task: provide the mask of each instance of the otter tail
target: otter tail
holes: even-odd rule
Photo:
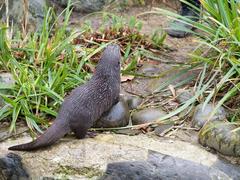
[[[7,148],[10,150],[29,151],[35,150],[40,148],[49,146],[53,144],[61,138],[70,131],[70,128],[68,122],[65,121],[67,120],[60,119],[56,120],[55,120],[52,126],[46,130],[47,131],[35,140],[29,143],[23,144],[18,145]]]

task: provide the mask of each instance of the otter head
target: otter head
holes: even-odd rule
[[[115,44],[110,44],[112,45],[108,45],[105,49],[98,64],[96,69],[96,73],[109,74],[107,75],[114,74],[120,74],[120,58],[121,60],[120,46]]]

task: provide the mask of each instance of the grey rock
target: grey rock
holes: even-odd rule
[[[229,176],[234,180],[239,180],[240,178],[240,166],[238,165],[234,165],[224,160],[222,160],[218,159],[211,167],[218,169],[223,172]]]
[[[159,74],[161,70],[160,70],[159,66],[152,64],[148,64],[147,63],[143,64],[144,65],[140,68],[139,72],[145,74],[143,75],[151,76]]]
[[[21,157],[15,154],[11,153],[9,153],[6,157],[0,158],[0,179],[3,180],[14,180],[23,179],[25,180],[30,179],[28,174],[24,168],[21,161]]]
[[[0,125],[0,142],[1,142],[11,137],[13,135],[9,133],[9,131],[10,123],[6,122],[1,123],[3,124],[5,123],[9,125],[5,126],[1,127]],[[17,127],[19,128],[17,129],[15,135],[18,135],[23,133],[27,131],[29,129],[25,126],[21,127]]]
[[[61,139],[57,144],[43,151],[41,150],[34,152],[16,152],[22,157],[22,161],[32,179],[39,179],[39,177],[56,177],[53,179],[93,179],[97,176],[91,175],[94,170],[105,172],[108,163],[127,161],[144,161],[147,159],[148,151],[149,149],[165,154],[202,164],[206,166],[213,166],[218,160],[218,156],[207,151],[198,145],[195,145],[191,143],[168,138],[153,138],[148,135],[140,134],[136,136],[132,136],[115,134],[100,134],[93,138],[87,138],[80,140],[74,138],[68,137]],[[15,138],[9,139],[0,143],[0,156],[5,156],[8,152],[7,147],[11,146],[18,143],[24,143],[32,140],[30,135],[23,134]],[[66,174],[60,174],[59,169],[61,165],[66,167]],[[235,175],[236,180],[240,180],[239,176]],[[228,164],[222,166],[228,167]],[[97,175],[101,176],[102,174]]]
[[[84,13],[89,13],[102,10],[102,9],[104,6],[109,0],[72,0],[71,2],[73,3],[73,7],[75,11],[78,11]],[[59,0],[61,1],[53,0],[63,6],[67,6],[68,2],[68,0]]]
[[[108,180],[112,179],[121,180],[129,179],[144,180],[166,179],[170,180],[181,179],[191,180],[193,179],[202,180],[223,179],[228,180],[232,179],[228,175],[221,171],[215,168],[209,167],[190,161],[163,154],[150,151],[149,156],[147,161],[139,161],[121,162],[117,162],[108,164],[107,169],[105,175],[100,179]]]
[[[111,110],[105,113],[104,114],[101,119],[96,122],[94,126],[94,127],[101,128],[101,127],[106,128],[120,127],[124,127],[124,126],[128,125],[129,121],[129,117],[130,117],[129,111],[127,103],[123,100],[121,100],[111,108]]]
[[[163,90],[163,89],[167,88],[167,87],[169,83],[174,86],[181,83],[187,79],[189,79],[189,81],[188,83],[197,77],[199,73],[199,71],[190,71],[190,70],[183,74],[181,74],[179,70],[173,69],[172,68],[174,67],[168,67],[171,65],[165,65],[165,68],[161,68],[163,69],[162,71],[168,71],[174,72],[174,74],[168,73],[166,76],[152,79],[153,80],[149,81],[147,90],[150,92],[159,92],[159,90]],[[176,76],[176,74],[179,74],[179,76]],[[179,86],[180,87],[184,85]],[[167,81],[168,83],[165,82]]]
[[[178,90],[177,93],[177,97],[175,98],[179,101],[178,102],[182,104],[185,103],[185,102],[193,97],[193,93],[189,90]]]
[[[146,109],[142,109],[144,110],[137,111],[133,113],[131,119],[132,119],[132,123],[135,125],[147,123],[152,122],[165,115],[166,115],[166,111],[165,113],[162,109],[158,108],[148,108]]]
[[[227,114],[224,108],[222,107],[218,108],[215,114],[209,119],[209,118],[215,107],[215,105],[213,104],[207,104],[203,110],[203,104],[198,104],[200,105],[196,106],[194,114],[192,120],[192,127],[201,128],[208,120],[211,121],[220,121],[225,119]]]
[[[7,87],[14,85],[15,83],[15,81],[12,74],[8,73],[0,73],[0,84],[2,85],[3,84],[9,86]]]
[[[26,2],[30,3],[27,5],[28,12],[26,12],[27,16],[28,27],[27,28],[28,31],[33,31],[40,30],[41,27],[43,22],[44,16],[44,9],[47,4],[45,0],[31,0]],[[10,24],[12,21],[15,25],[16,23],[20,29],[22,25],[24,21],[24,19],[25,9],[23,1],[9,0],[8,0],[9,4],[9,16]],[[0,17],[1,15],[3,21],[6,21],[6,6],[4,2],[5,1],[0,1],[0,6],[4,6],[0,9]]]
[[[207,146],[212,148],[225,155],[236,156],[240,156],[240,130],[234,131],[232,131],[239,127],[238,126],[234,124],[228,122],[224,122],[212,121],[213,122],[208,122],[201,130],[199,134],[199,141],[203,146]]]
[[[130,111],[131,110],[135,109],[142,103],[143,99],[137,96],[122,95],[122,97],[127,103]]]
[[[9,90],[8,89],[14,86],[15,82],[15,81],[12,74],[8,73],[0,73],[0,93],[5,94],[9,94]],[[0,95],[0,107],[4,106],[5,104],[3,99]]]

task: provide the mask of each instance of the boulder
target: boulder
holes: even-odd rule
[[[232,123],[227,122],[211,121],[213,122],[208,122],[201,130],[199,134],[199,141],[203,146],[207,146],[216,150],[221,153],[225,155],[234,156],[240,157],[240,130],[237,130],[238,126]]]
[[[149,123],[154,121],[161,117],[166,115],[166,111],[165,113],[162,109],[158,108],[149,108],[145,109],[142,110],[138,111],[137,111],[133,113],[131,118],[132,120],[132,124],[136,125],[140,124]]]
[[[27,17],[27,24],[28,22],[27,30],[30,31],[35,31],[40,29],[42,25],[44,17],[44,8],[46,7],[47,3],[45,0],[35,0],[25,1],[29,3],[25,5],[23,0],[17,0],[19,1],[13,0],[8,0],[9,4],[8,5],[8,9],[9,15],[8,13],[10,24],[13,22],[15,26],[16,23],[20,29],[25,21],[24,18]],[[1,15],[3,21],[6,22],[6,8],[5,1],[3,0],[0,1],[0,6],[2,6],[2,8],[0,10],[0,17]]]
[[[112,179],[117,180],[131,179],[144,180],[166,179],[170,180],[181,179],[186,179],[209,180],[213,179],[220,180],[222,179],[229,180],[232,178],[231,177],[215,168],[209,167],[196,163],[179,158],[151,151],[150,152],[147,161],[140,161],[118,162],[108,164],[107,169],[105,175],[100,180],[108,180]]]
[[[198,104],[200,105],[196,106],[194,114],[192,120],[192,126],[198,128],[202,128],[204,124],[208,121],[221,121],[225,119],[227,114],[224,108],[223,107],[219,107],[214,115],[211,118],[210,116],[213,111],[215,107],[215,104],[211,103],[209,104],[207,104],[203,109],[203,104]]]
[[[23,166],[21,160],[22,160],[21,157],[16,154],[12,153],[10,153],[5,157],[0,158],[0,179],[3,180],[15,180],[20,179],[25,180],[30,179],[28,174],[24,167]]]
[[[111,108],[108,112],[104,113],[104,115],[95,123],[94,127],[99,128],[105,128],[122,127],[127,126],[129,122],[129,118],[130,116],[128,107],[127,103],[123,100],[121,100]]]

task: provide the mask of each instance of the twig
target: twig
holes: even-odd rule
[[[145,128],[149,126],[153,126],[153,127],[157,125],[170,124],[172,123],[172,121],[166,120],[162,121],[158,121],[147,123],[142,124],[138,125],[133,125],[124,127],[108,128],[92,128],[89,130],[100,131],[110,131],[115,130],[130,129],[138,129]],[[168,122],[170,123],[167,123]]]
[[[173,126],[173,128],[181,129],[188,130],[200,130],[197,128],[186,127],[180,126]]]

